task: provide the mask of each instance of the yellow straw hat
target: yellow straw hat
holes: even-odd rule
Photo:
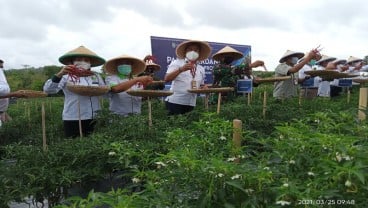
[[[59,62],[65,65],[73,64],[72,63],[73,59],[77,57],[85,57],[90,58],[92,67],[103,65],[105,62],[105,60],[92,51],[87,48],[83,46],[79,46],[79,47],[72,50],[66,53],[59,58]]]
[[[146,65],[143,60],[133,57],[126,55],[122,55],[111,59],[106,62],[104,68],[107,73],[112,74],[116,74],[118,73],[117,68],[120,65],[121,61],[128,61],[130,62],[132,67],[132,71],[131,73],[132,75],[136,75],[141,73],[145,70],[146,66]]]
[[[229,46],[226,46],[220,50],[213,55],[212,58],[217,61],[220,61],[223,57],[228,56],[233,57],[235,61],[236,60],[237,60],[244,57],[244,55],[239,51]]]
[[[206,59],[210,56],[211,52],[211,48],[209,44],[208,43],[204,41],[192,40],[188,40],[179,44],[176,49],[176,54],[178,58],[184,59],[186,55],[186,49],[189,45],[194,44],[195,44],[199,45],[200,49],[199,56],[197,60],[201,61]]]

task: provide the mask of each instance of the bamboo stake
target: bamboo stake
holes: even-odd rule
[[[217,114],[221,113],[220,112],[221,100],[221,92],[218,93],[218,97],[217,110]]]
[[[42,114],[42,127],[43,143],[43,151],[46,151],[47,149],[46,135],[46,131],[45,116],[45,106],[43,101],[42,103],[42,110],[41,108]]]
[[[266,107],[267,103],[266,105],[267,101],[267,93],[268,92],[264,91],[263,102],[263,118],[267,117],[266,116]]]
[[[347,90],[347,103],[351,103],[350,102],[351,93],[349,87]]]
[[[242,125],[242,121],[237,119],[234,119],[233,122],[233,142],[235,150],[239,150],[241,147],[241,137]],[[239,157],[237,157],[234,161],[234,163],[239,163],[240,161]],[[234,151],[237,152],[239,151]]]
[[[29,127],[31,127],[31,117],[30,119],[31,115],[31,106],[27,104],[27,115]]]
[[[78,97],[78,114],[79,128],[80,137],[82,138],[83,137],[82,126],[81,118],[80,105],[80,101]]]
[[[250,105],[251,101],[251,93],[248,93],[247,96],[247,101],[248,107]]]
[[[47,99],[49,100],[48,104],[49,102],[49,113],[52,114],[52,100],[51,99]]]
[[[208,111],[209,106],[208,101],[209,103],[209,95],[207,92],[205,95],[205,103],[204,103],[206,111]]]
[[[149,127],[153,126],[152,125],[152,109],[150,97],[147,97],[148,107],[148,111],[149,115],[148,113]]]
[[[366,113],[365,113],[367,109],[367,101],[368,101],[367,97],[368,93],[368,88],[360,88],[359,102],[358,111],[358,118],[361,122],[362,121],[366,119]]]

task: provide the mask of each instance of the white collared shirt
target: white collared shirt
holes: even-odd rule
[[[323,80],[319,77],[316,78],[319,78],[320,82],[319,82],[317,95],[321,97],[330,97],[330,82],[328,81],[321,81]],[[321,66],[320,66],[316,69],[319,70],[325,70],[325,68]]]
[[[110,103],[109,106],[109,110],[114,113],[120,115],[127,116],[130,114],[140,114],[141,112],[142,98],[137,96],[132,96],[125,92],[122,92],[118,93],[109,93],[109,99]],[[119,84],[123,82],[128,81],[128,79],[122,79],[120,78],[116,75],[109,75],[111,76],[107,76],[105,81],[107,85],[112,86]],[[132,90],[143,89],[143,86],[140,86],[136,84],[131,87]]]
[[[10,93],[10,88],[8,84],[7,80],[4,73],[3,69],[0,68],[0,95],[5,95],[9,93]],[[7,98],[3,99],[0,99],[0,111],[4,112],[8,109],[9,99]]]
[[[72,82],[68,75],[64,75],[58,84],[54,82],[50,79],[45,82],[43,89],[45,93],[51,94],[55,94],[62,90],[63,90],[65,96],[64,105],[62,116],[62,120],[79,120],[79,117],[82,120],[93,119],[97,115],[97,111],[101,109],[99,100],[102,96],[82,96],[74,93],[68,90],[66,86],[68,82]],[[105,84],[101,77],[98,75],[93,75],[95,76],[80,77],[80,82],[76,85],[91,86],[104,86]],[[79,100],[80,112],[80,117],[79,115],[78,104]]]
[[[190,70],[182,72],[172,81],[170,90],[174,92],[172,95],[167,97],[166,100],[168,102],[182,105],[195,106],[196,102],[197,94],[195,93],[189,93],[188,90],[191,89],[191,85],[193,78]],[[194,79],[196,82],[196,86],[198,90],[201,84],[204,84],[205,76],[205,70],[203,66],[196,64],[196,70]],[[169,65],[166,74],[170,73],[185,65],[185,59],[176,59]]]

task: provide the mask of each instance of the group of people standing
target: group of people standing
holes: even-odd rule
[[[156,64],[153,56],[149,55],[142,59],[126,55],[117,56],[107,61],[86,47],[81,46],[66,53],[59,58],[59,62],[64,65],[62,69],[45,82],[43,89],[47,94],[55,94],[62,90],[65,96],[62,115],[65,137],[79,137],[81,128],[83,135],[88,135],[94,131],[96,114],[101,108],[98,96],[83,96],[70,91],[67,86],[71,82],[76,82],[75,77],[71,76],[74,69],[91,70],[91,67],[102,66],[106,75],[105,79],[96,73],[92,75],[79,77],[76,84],[86,86],[109,86],[109,92],[105,95],[109,100],[109,110],[115,114],[126,116],[133,114],[140,114],[142,98],[128,95],[126,91],[130,89],[150,89],[163,90],[165,85],[161,83],[157,85],[152,84],[153,80],[158,80],[153,74],[161,69],[160,65]],[[209,88],[204,82],[206,75],[204,67],[198,63],[211,55],[211,46],[205,41],[188,40],[183,42],[176,47],[177,59],[173,60],[168,67],[163,82],[171,82],[172,95],[166,97],[165,104],[169,115],[183,114],[192,111],[196,105],[197,94],[188,92],[189,89]],[[297,85],[311,78],[303,73],[312,69],[312,65],[317,64],[322,69],[331,69],[343,71],[358,71],[362,66],[362,60],[354,57],[346,61],[338,61],[334,58],[320,55],[318,49],[314,49],[305,54],[300,52],[288,51],[279,60],[280,64],[275,68],[275,76],[292,76],[293,79],[275,82],[273,95],[277,100],[297,96]],[[250,63],[244,62],[236,67],[231,64],[244,57],[242,53],[229,46],[225,46],[211,57],[218,62],[213,69],[213,80],[212,87],[234,87],[235,91],[227,94],[227,99],[231,100],[236,94],[236,84],[239,79],[245,79],[252,80],[254,86],[258,86],[257,79],[252,74],[252,68],[264,66],[264,62],[260,60]],[[9,93],[10,89],[2,70],[0,70],[0,96]],[[0,117],[2,122],[10,118],[6,113],[8,99],[0,99]],[[325,92],[319,89],[323,80],[314,85],[318,87],[318,95],[323,96]],[[0,69],[4,63],[0,59]],[[345,64],[350,64],[348,68]]]
[[[281,58],[279,61],[280,64],[275,68],[275,77],[290,76],[292,78],[288,80],[275,82],[275,85],[273,95],[276,99],[281,100],[288,98],[297,96],[298,88],[301,87],[302,92],[307,98],[320,97],[335,97],[339,95],[343,88],[339,84],[340,79],[325,79],[324,77],[307,75],[306,72],[314,70],[327,70],[359,76],[360,72],[366,69],[367,65],[363,67],[363,59],[351,56],[346,60],[320,54],[319,49],[314,49],[305,54],[301,52],[292,51],[288,50]],[[308,81],[308,88],[306,84]]]

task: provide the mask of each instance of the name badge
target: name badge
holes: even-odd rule
[[[197,87],[196,81],[194,80],[192,80],[191,84],[191,88],[194,89],[198,88]]]

